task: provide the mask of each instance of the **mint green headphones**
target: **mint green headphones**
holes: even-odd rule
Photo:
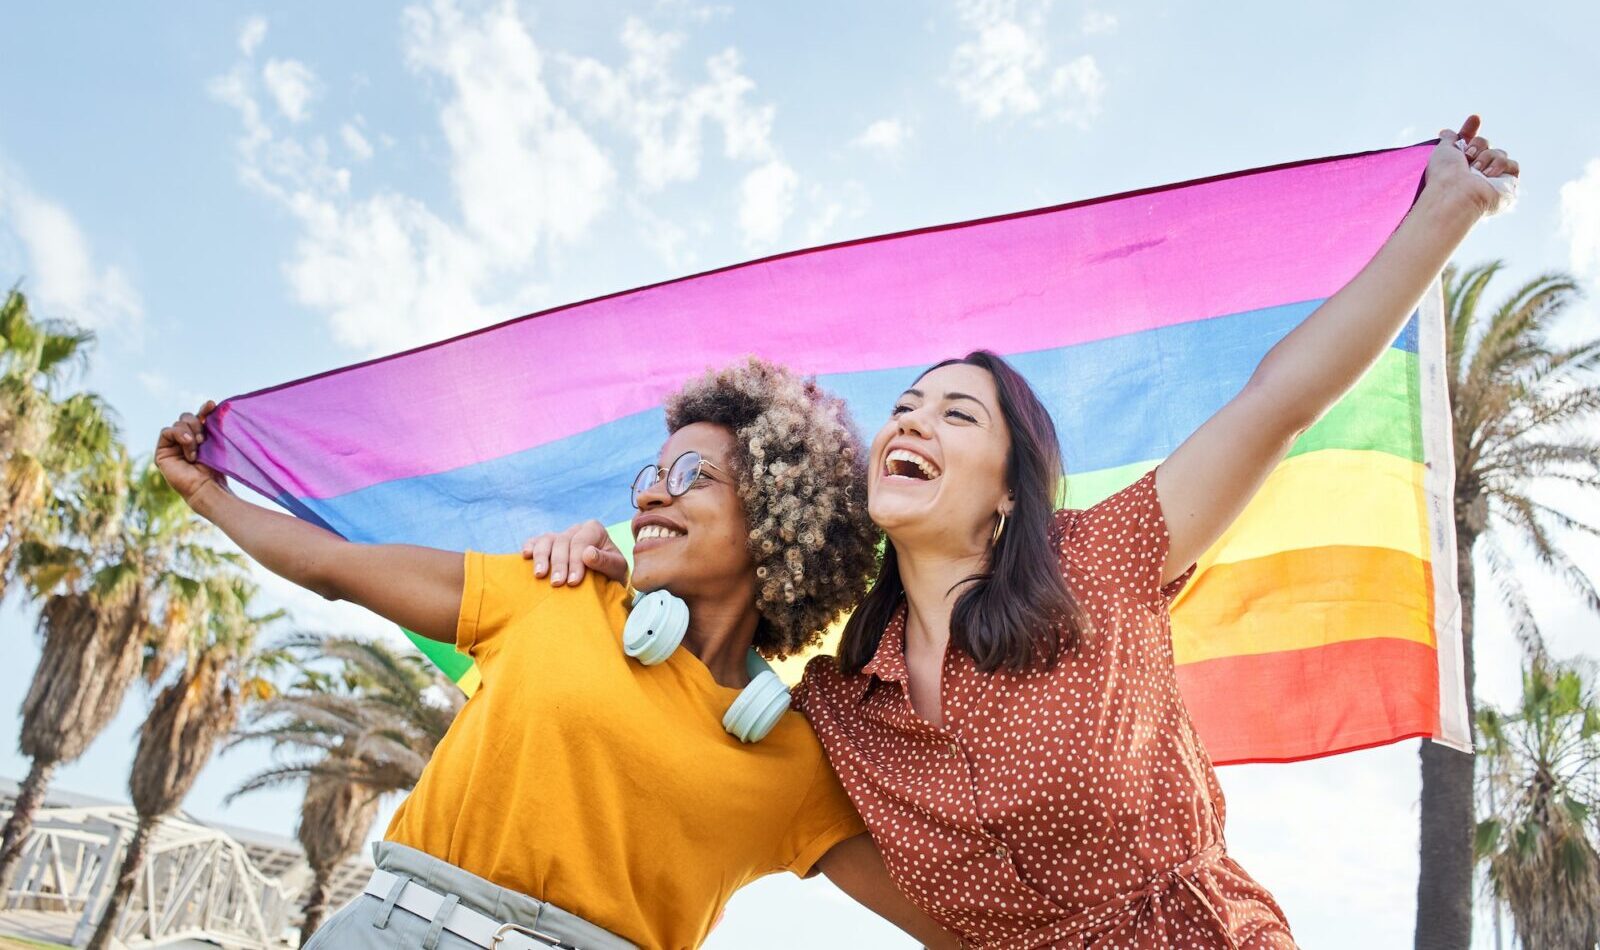
[[[666,660],[680,645],[687,631],[688,608],[685,602],[665,590],[658,590],[637,598],[627,620],[623,633],[624,652],[648,667]],[[790,691],[765,661],[752,649],[746,659],[746,668],[751,680],[724,715],[722,721],[723,728],[742,742],[751,743],[759,741],[772,730],[790,706]]]

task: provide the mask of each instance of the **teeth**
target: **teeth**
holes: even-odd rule
[[[940,471],[930,461],[918,454],[905,449],[897,449],[890,452],[886,458],[886,462],[904,462],[915,465],[922,473],[925,478],[930,480],[938,477]]]
[[[685,533],[660,525],[651,524],[641,529],[636,536],[636,541],[641,541],[659,538],[681,537]]]

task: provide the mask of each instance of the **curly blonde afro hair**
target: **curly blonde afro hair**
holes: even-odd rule
[[[843,401],[782,367],[755,357],[693,380],[666,401],[668,433],[699,422],[721,425],[732,431],[737,448],[734,473],[749,527],[749,548],[758,576],[757,605],[763,619],[753,645],[768,658],[783,658],[818,642],[825,627],[862,598],[876,562],[878,531],[867,514],[866,454]]]

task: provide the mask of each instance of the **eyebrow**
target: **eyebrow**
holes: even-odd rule
[[[958,392],[949,392],[945,394],[944,398],[948,400],[966,400],[974,402],[988,412],[990,408],[981,399],[969,394]],[[902,395],[911,395],[924,399],[925,395],[921,390],[914,388],[910,388],[903,392]]]

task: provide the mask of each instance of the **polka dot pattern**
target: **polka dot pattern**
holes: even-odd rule
[[[1060,511],[1054,518],[1061,570],[1094,624],[1082,643],[1050,669],[981,673],[960,649],[947,650],[942,669],[943,728],[936,729],[913,710],[907,689],[904,604],[886,629],[876,654],[859,675],[845,676],[830,656],[809,663],[795,700],[823,743],[831,762],[882,851],[892,877],[909,898],[972,947],[1293,948],[1283,914],[1269,894],[1227,856],[1223,841],[1224,799],[1213,768],[1178,694],[1168,607],[1190,575],[1159,585],[1169,537],[1150,473],[1128,488],[1085,511]]]

